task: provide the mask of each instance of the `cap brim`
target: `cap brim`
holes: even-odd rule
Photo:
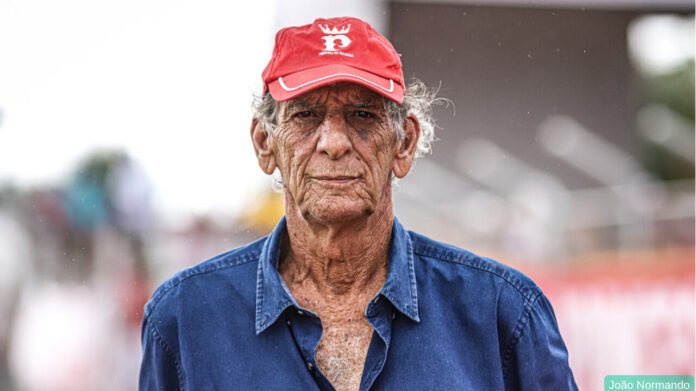
[[[403,102],[403,87],[395,81],[390,79],[386,79],[368,72],[342,64],[334,64],[312,68],[281,77],[268,84],[269,90],[273,98],[277,101],[285,101],[294,98],[307,92],[326,85],[338,82],[350,82],[363,86],[400,104]]]

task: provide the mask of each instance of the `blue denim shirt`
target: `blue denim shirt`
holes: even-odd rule
[[[512,268],[452,246],[440,243],[404,229],[395,218],[392,235],[387,281],[365,310],[365,316],[374,329],[362,375],[360,390],[577,390],[568,361],[568,355],[549,301],[530,279]],[[298,305],[277,271],[280,244],[286,229],[284,218],[269,236],[218,256],[179,273],[159,287],[146,306],[142,332],[143,356],[139,382],[141,390],[329,390],[333,387],[317,367],[315,352],[322,333],[321,321],[314,313]]]

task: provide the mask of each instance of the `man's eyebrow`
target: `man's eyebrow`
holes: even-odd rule
[[[315,109],[319,106],[310,103],[303,100],[291,100],[286,103],[286,110],[290,110],[294,111],[299,110],[306,110]]]
[[[348,106],[358,108],[378,108],[382,107],[384,101],[378,97],[368,96],[370,97],[364,97],[357,99],[355,103],[350,103],[346,105]]]
[[[359,108],[373,108],[378,107],[378,106],[377,102],[373,101],[369,101],[365,102],[362,102],[350,104],[349,106]]]
[[[294,99],[285,102],[287,111],[308,110],[314,110],[322,107],[322,105],[313,103],[305,100],[299,99]],[[373,109],[381,106],[380,103],[381,103],[379,99],[366,99],[366,100],[353,103],[347,103],[345,106],[355,108],[369,108]]]

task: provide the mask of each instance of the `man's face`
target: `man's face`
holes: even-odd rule
[[[309,92],[295,99],[280,103],[277,128],[272,136],[271,148],[285,185],[288,203],[293,203],[306,219],[327,223],[345,221],[372,214],[391,193],[390,185],[392,168],[399,144],[396,133],[386,111],[384,99],[379,95],[363,87],[349,83],[338,83]]]

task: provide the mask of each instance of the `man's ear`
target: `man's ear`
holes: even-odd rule
[[[396,151],[393,166],[394,175],[399,178],[406,176],[412,167],[417,148],[417,145],[421,130],[419,120],[413,115],[409,115],[404,121],[403,127],[404,129],[404,136],[399,145]]]
[[[261,123],[255,118],[252,120],[250,132],[253,144],[260,168],[267,174],[271,175],[274,171],[276,167],[275,157],[271,147],[273,141],[272,138]]]

